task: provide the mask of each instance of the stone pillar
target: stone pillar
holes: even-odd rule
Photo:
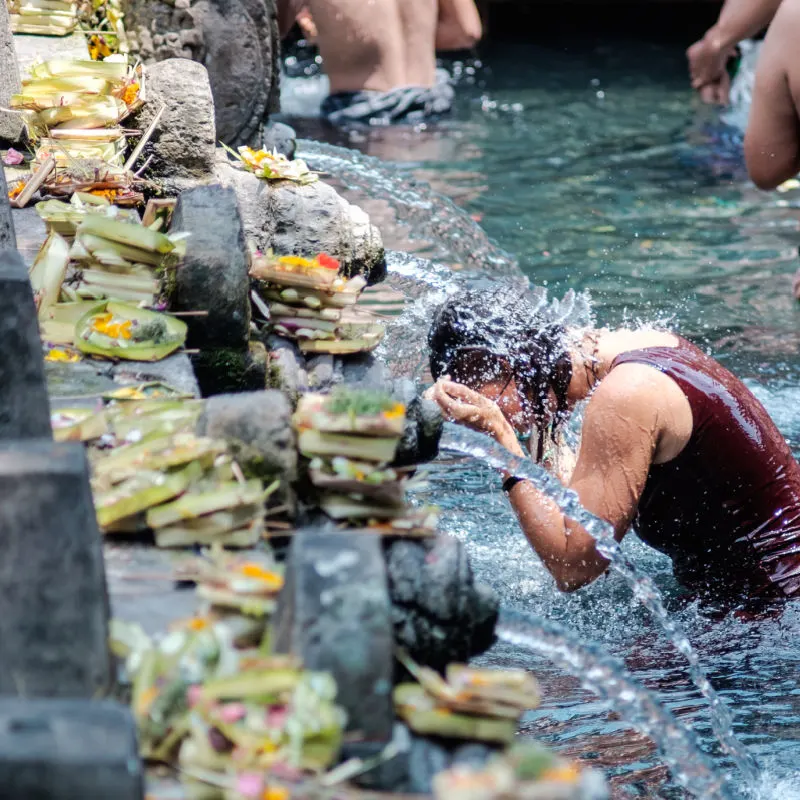
[[[385,743],[391,739],[394,714],[391,695],[393,683],[394,649],[386,571],[379,537],[374,534],[307,529],[296,533],[292,540],[287,562],[286,583],[279,599],[274,631],[275,652],[301,655],[306,668],[330,671],[338,683],[337,701],[348,713],[348,730],[367,744]]]
[[[94,511],[85,452],[80,443],[57,443],[41,439],[0,443],[0,656],[0,695],[18,695],[29,697],[94,698],[108,691],[112,678],[107,629],[108,607],[102,547]]]
[[[5,250],[16,250],[17,245],[13,220],[11,209],[8,198],[8,189],[4,171],[0,164],[0,258]]]
[[[0,109],[10,107],[10,97],[20,91],[20,77],[18,69],[16,53],[10,27],[7,3],[3,2],[0,6]],[[0,110],[0,147],[19,144],[24,136],[24,127],[20,115]],[[0,230],[0,247],[7,246],[3,244],[2,234]],[[4,201],[0,197],[0,204]],[[0,229],[3,221],[0,220]]]
[[[50,415],[37,315],[27,271],[17,250],[1,250],[0,255],[0,440],[51,436]],[[2,239],[2,205],[0,205],[0,239]]]
[[[109,701],[65,700],[40,700],[0,698],[0,784],[4,800],[32,800],[37,797],[52,800],[75,800],[79,798],[113,798],[117,800],[142,800],[144,793],[143,769],[139,759],[135,724],[128,709]]]

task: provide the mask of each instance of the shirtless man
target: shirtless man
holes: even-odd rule
[[[797,50],[800,39],[800,0],[783,0],[767,33],[758,62],[752,104],[745,139],[745,156],[748,173],[755,184],[761,189],[773,189],[800,172],[800,61]]]
[[[334,122],[389,122],[415,119],[448,111],[452,102],[453,92],[448,83],[437,76],[435,58],[436,49],[461,49],[473,46],[482,34],[480,18],[473,0],[279,0],[279,17],[283,32],[287,31],[302,10],[309,12],[317,34],[316,38],[330,83],[330,95],[323,104],[323,114]]]
[[[727,61],[733,56],[736,45],[764,30],[775,16],[782,0],[726,0],[717,21],[698,42],[694,43],[687,51],[692,87],[699,92],[701,98],[704,102],[725,105],[729,103],[730,79],[726,69]]]

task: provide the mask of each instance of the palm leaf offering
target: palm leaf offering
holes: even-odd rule
[[[195,430],[204,401],[185,399],[185,395],[162,383],[154,382],[119,389],[106,395],[106,403],[96,407],[58,408],[50,416],[56,441],[84,441],[89,447],[91,485],[100,529],[108,535],[153,532],[157,546],[169,548],[219,544],[228,547],[250,547],[262,540],[266,502],[278,487],[277,481],[266,488],[260,479],[241,480],[241,471],[236,468],[227,442],[196,435]]]
[[[542,800],[580,800],[587,797],[606,797],[607,793],[602,787],[603,782],[599,775],[586,770],[576,763],[557,756],[538,743],[531,741],[526,741],[509,748],[505,753],[495,755],[485,767],[460,764],[439,773],[433,778],[433,793],[435,800]]]
[[[79,0],[8,0],[8,8],[12,33],[57,36],[65,36],[73,32],[79,22]]]
[[[438,517],[434,508],[410,509],[406,502],[406,491],[413,485],[405,470],[389,468],[404,432],[406,407],[383,392],[337,387],[330,395],[307,394],[300,398],[293,420],[300,452],[309,459],[308,474],[311,482],[318,492],[318,505],[332,519],[357,525],[385,535],[402,536],[427,536],[435,533]]]
[[[165,358],[184,344],[187,332],[186,324],[177,318],[114,301],[106,301],[89,310],[75,325],[75,345],[80,351],[88,354],[120,359],[143,361],[155,361]]]
[[[311,171],[302,159],[289,160],[286,156],[280,153],[263,150],[255,150],[245,146],[239,147],[237,152],[223,144],[226,151],[235,158],[242,167],[259,178],[270,181],[290,181],[303,185],[313,183],[318,180],[317,173]]]
[[[418,665],[401,649],[397,658],[419,683],[402,683],[395,688],[394,699],[397,712],[417,733],[508,744],[513,740],[519,719],[525,711],[538,707],[540,700],[538,685],[532,675],[522,670],[475,669],[462,665],[449,665],[445,679],[432,669]]]
[[[339,261],[323,253],[311,259],[297,256],[276,256],[270,253],[252,258],[250,274],[262,299],[266,302],[272,328],[277,334],[297,341],[301,351],[312,353],[346,354],[369,351],[378,346],[386,330],[376,316],[370,312],[354,308],[366,284],[365,280],[359,276],[347,279],[339,275]]]

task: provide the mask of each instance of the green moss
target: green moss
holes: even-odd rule
[[[192,362],[203,396],[223,393],[262,390],[267,386],[267,353],[262,343],[253,342],[248,350],[237,350],[222,348],[204,351],[192,356]]]

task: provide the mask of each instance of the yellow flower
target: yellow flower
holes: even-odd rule
[[[91,326],[94,331],[114,339],[122,338],[127,340],[131,338],[131,333],[132,321],[128,320],[113,322],[113,317],[111,313],[107,313],[97,316],[93,321]]]
[[[54,348],[49,351],[45,357],[45,361],[56,362],[61,362],[72,363],[80,361],[80,357],[77,353],[58,348]]]
[[[393,419],[401,417],[405,415],[406,411],[405,405],[401,403],[396,403],[392,408],[382,413],[385,419]]]
[[[89,41],[89,53],[91,59],[96,61],[111,55],[113,53],[103,37],[94,34]]]
[[[8,196],[9,200],[13,200],[20,195],[24,188],[27,181],[24,179],[20,179],[8,192]]]
[[[208,620],[202,617],[194,617],[187,622],[187,627],[191,630],[197,632],[204,630],[208,628],[209,624]]]
[[[121,99],[125,104],[129,106],[136,102],[138,98],[140,87],[137,82],[133,82],[126,87],[122,94]]]
[[[257,579],[270,585],[271,588],[280,589],[283,585],[283,580],[282,576],[274,572],[265,569],[261,566],[252,562],[247,562],[240,567],[240,572],[247,577]]]

